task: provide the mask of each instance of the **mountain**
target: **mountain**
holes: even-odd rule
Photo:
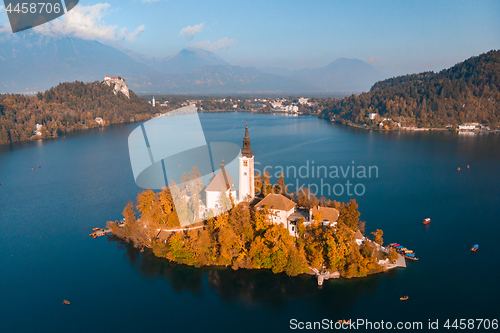
[[[328,65],[320,68],[310,69],[303,69],[296,71],[290,71],[285,69],[273,67],[269,67],[259,68],[263,72],[288,77],[304,83],[315,88],[316,91],[327,92],[352,91],[368,91],[373,84],[378,81],[385,78],[384,74],[375,69],[374,67],[367,63],[357,59],[339,58]]]
[[[157,59],[153,64],[157,70],[165,74],[186,74],[199,67],[208,66],[229,66],[229,64],[209,51],[193,48],[187,48],[173,54],[165,58]]]
[[[135,61],[121,51],[95,41],[67,37],[57,38],[47,37],[30,33],[18,33],[9,38],[0,41],[0,92],[6,92],[23,93],[33,91],[43,91],[62,82],[103,80],[104,75],[121,76],[128,80],[132,78],[141,79],[156,73],[148,66]]]
[[[295,72],[287,69],[276,67],[260,67],[258,68],[261,72],[287,77],[291,77],[294,73]]]
[[[158,75],[151,77],[146,81],[133,80],[129,85],[137,91],[148,91],[156,93],[174,93],[219,94],[234,93],[238,94],[255,93],[274,93],[278,92],[297,93],[314,91],[314,87],[276,75],[263,73],[252,67],[243,68],[238,66],[222,65],[218,66],[206,66],[198,67],[187,73],[175,75]]]
[[[383,74],[367,63],[357,59],[353,59],[339,58],[325,67],[314,69],[303,69],[292,75],[293,78],[299,79],[306,83],[312,84],[317,87],[322,91],[340,91],[344,90],[353,91],[367,91],[376,82],[386,77]]]
[[[468,59],[448,69],[443,70],[438,73],[430,72],[400,76],[375,83],[369,92],[333,101],[331,108],[323,112],[323,117],[330,117],[335,115],[337,120],[361,124],[376,125],[381,121],[373,122],[368,119],[368,113],[376,113],[382,118],[388,118],[395,119],[403,125],[425,127],[438,127],[455,126],[462,123],[470,122],[487,123],[492,128],[500,128],[500,51],[491,51]]]
[[[305,69],[298,71],[288,71],[284,69],[260,69],[246,67],[232,66],[209,51],[193,48],[184,49],[164,58],[154,58],[138,54],[132,51],[121,49],[95,41],[66,37],[51,37],[28,32],[0,37],[0,92],[21,93],[43,91],[62,82],[81,81],[101,81],[105,75],[122,77],[132,89],[138,93],[205,93],[214,94],[237,93],[316,93],[340,91],[356,91],[367,90],[381,75],[371,66],[359,60],[339,59],[326,67],[315,69]]]

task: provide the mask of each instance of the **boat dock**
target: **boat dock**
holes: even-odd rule
[[[332,279],[336,279],[340,278],[340,274],[338,271],[330,272],[329,271],[321,272],[317,269],[315,268],[309,267],[309,270],[313,272],[309,274],[313,274],[317,277],[318,283],[318,285],[321,286],[323,285],[324,280]]]
[[[93,231],[89,236],[94,238],[95,239],[99,237],[101,237],[107,235],[111,233],[111,231],[110,229],[94,228]]]
[[[403,255],[402,255],[398,253],[398,258],[394,263],[390,263],[388,259],[384,260],[381,260],[377,263],[381,266],[386,270],[388,270],[399,267],[405,268],[406,266],[406,261]]]

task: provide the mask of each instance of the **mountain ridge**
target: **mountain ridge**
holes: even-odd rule
[[[95,41],[66,37],[51,37],[27,33],[21,33],[0,41],[0,92],[25,93],[42,91],[54,86],[61,82],[71,82],[76,80],[90,82],[103,79],[104,75],[122,76],[137,93],[211,93],[219,94],[230,93],[321,93],[340,91],[358,91],[367,90],[379,77],[373,74],[377,71],[369,64],[356,60],[343,70],[338,65],[339,59],[322,68],[293,71],[288,77],[284,68],[281,73],[271,73],[252,67],[233,66],[211,52],[196,48],[185,48],[166,57],[156,58],[146,56],[131,51]],[[370,82],[366,82],[366,76]]]

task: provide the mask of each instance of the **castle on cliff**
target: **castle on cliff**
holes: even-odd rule
[[[114,87],[114,93],[116,96],[117,92],[121,92],[128,98],[130,98],[130,94],[128,86],[123,78],[119,77],[120,76],[116,77],[104,76],[104,79],[103,84]]]

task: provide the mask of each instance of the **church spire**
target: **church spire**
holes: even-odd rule
[[[245,131],[245,135],[243,141],[243,148],[241,152],[242,154],[242,156],[250,158],[253,156],[252,151],[250,145],[250,140],[248,130],[248,126],[246,122]]]

